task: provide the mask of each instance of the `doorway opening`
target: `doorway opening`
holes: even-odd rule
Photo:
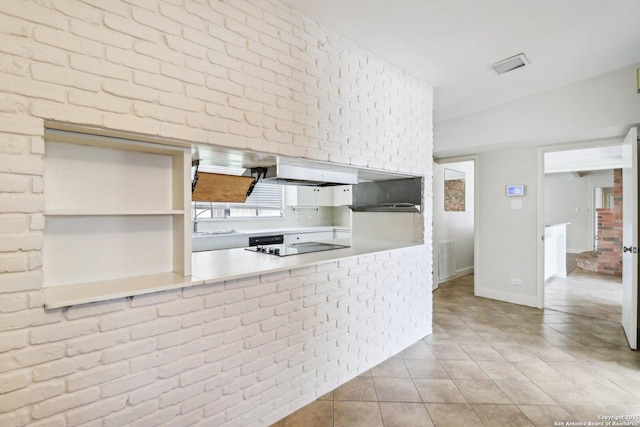
[[[462,158],[440,159],[434,163],[433,214],[434,221],[433,234],[433,290],[440,284],[462,276],[473,274],[476,267],[476,235],[475,231],[476,215],[476,191],[477,185],[476,156]]]
[[[544,152],[544,265],[543,308],[556,311],[620,323],[622,314],[622,146],[617,144],[548,152]]]

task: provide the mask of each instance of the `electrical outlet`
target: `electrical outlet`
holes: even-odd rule
[[[514,285],[518,286],[522,285],[522,283],[520,279],[512,279],[511,281],[512,285]]]

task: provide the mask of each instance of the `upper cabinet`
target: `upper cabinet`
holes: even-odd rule
[[[343,206],[352,204],[352,185],[342,185],[340,186],[336,186],[332,187],[333,195],[333,206]]]
[[[297,186],[297,200],[295,204],[297,206],[333,206],[333,193],[331,187],[321,187],[301,186]]]
[[[296,186],[293,200],[291,200],[289,204],[293,206],[329,206],[342,206],[351,204],[352,197],[351,196],[351,185],[343,185],[339,186],[316,187],[306,186]]]

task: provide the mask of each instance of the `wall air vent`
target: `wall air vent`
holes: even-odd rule
[[[529,62],[525,56],[522,52],[521,54],[511,57],[493,64],[491,66],[495,73],[499,74],[503,74],[529,64]]]
[[[456,240],[444,240],[439,242],[438,259],[438,275],[441,280],[456,275]]]

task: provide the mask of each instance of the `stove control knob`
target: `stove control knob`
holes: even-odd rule
[[[280,255],[280,250],[281,249],[277,248],[275,249],[274,250],[274,254],[276,255]]]
[[[269,254],[273,254],[274,253],[274,249],[273,248],[269,248],[268,252]]]

